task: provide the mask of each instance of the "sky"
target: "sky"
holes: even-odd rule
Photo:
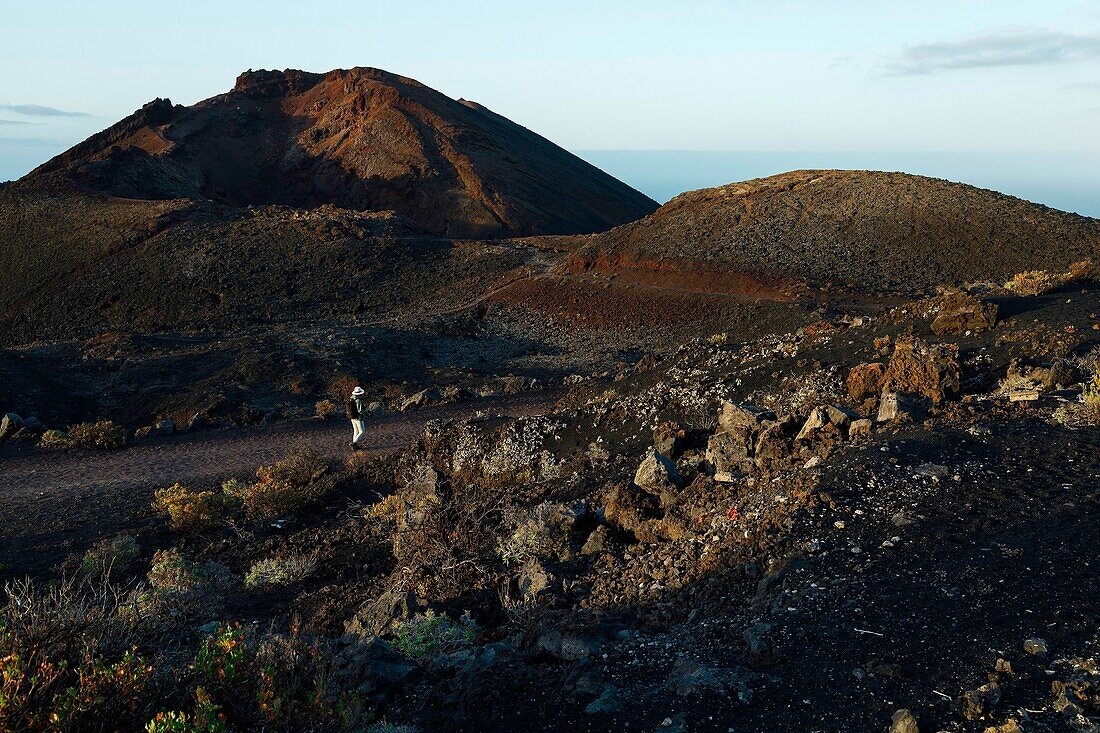
[[[187,105],[230,89],[237,74],[248,68],[298,68],[315,71],[359,65],[375,66],[412,77],[451,96],[477,101],[588,159],[662,201],[683,190],[803,167],[870,167],[940,175],[1100,217],[1100,2],[1089,0],[699,0],[688,3],[642,0],[559,0],[555,2],[418,0],[400,2],[243,0],[176,3],[77,0],[0,0],[0,181],[16,177],[158,96]]]

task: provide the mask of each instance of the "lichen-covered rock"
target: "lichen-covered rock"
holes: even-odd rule
[[[636,471],[634,478],[634,484],[651,493],[659,495],[664,492],[681,486],[683,482],[674,463],[668,458],[655,450],[651,449]]]
[[[669,421],[659,424],[653,433],[653,447],[659,453],[673,459],[677,458],[682,451],[686,438],[686,432],[682,426],[677,423]]]
[[[949,396],[958,392],[960,385],[960,368],[958,362],[958,346],[946,344],[929,344],[919,339],[899,339],[895,343],[895,349],[886,370],[883,386],[887,391],[926,396],[937,405]]]
[[[951,290],[944,293],[935,300],[934,307],[936,315],[931,324],[931,330],[935,335],[955,334],[970,331],[975,332],[994,328],[997,319],[998,307],[995,303],[985,303],[962,291]]]
[[[887,366],[878,362],[866,363],[857,365],[850,370],[846,380],[846,387],[851,398],[857,400],[876,395],[880,392],[885,376]]]
[[[871,436],[873,423],[871,419],[867,418],[853,420],[849,427],[849,440],[855,440]]]
[[[12,413],[6,413],[0,420],[0,441],[5,440],[11,436],[20,428],[24,426],[24,422],[18,414]]]
[[[751,467],[753,450],[751,434],[742,434],[735,436],[728,433],[718,433],[709,437],[705,457],[706,462],[712,466],[715,472],[721,474],[731,474]]]

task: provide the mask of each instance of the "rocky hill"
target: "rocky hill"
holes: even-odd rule
[[[948,181],[898,173],[855,171],[796,171],[776,176],[684,193],[648,217],[581,241],[570,263],[573,271],[682,271],[776,283],[834,284],[865,290],[918,291],[938,285],[984,279],[1002,282],[1016,272],[1038,268],[1064,271],[1072,262],[1094,257],[1100,242],[1100,221],[1060,211],[998,193]]]
[[[127,198],[207,200],[236,206],[274,204],[310,209],[323,204],[364,211],[393,210],[434,235],[469,237],[594,232],[633,220],[657,208],[650,199],[536,134],[475,103],[450,98],[414,80],[370,67],[316,74],[299,71],[249,71],[241,75],[231,91],[186,108],[161,98],[36,169],[18,187],[67,192],[74,189]]]
[[[412,303],[439,297],[439,288],[455,285],[455,297],[471,297],[478,277],[499,275],[517,263],[491,240],[511,235],[589,233],[627,222],[655,210],[656,203],[543,138],[474,103],[453,100],[413,80],[375,69],[359,68],[316,75],[298,71],[244,73],[233,90],[186,108],[160,99],[0,189],[0,345],[92,334],[104,330],[251,326],[259,319],[337,316],[390,317]],[[481,242],[455,245],[456,236]]]

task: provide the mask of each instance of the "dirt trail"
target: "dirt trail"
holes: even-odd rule
[[[274,425],[212,431],[163,438],[118,451],[38,451],[6,446],[0,452],[0,575],[41,574],[72,552],[79,551],[98,538],[147,524],[152,490],[178,482],[195,487],[214,485],[227,478],[249,476],[259,465],[277,460],[302,443],[312,443],[334,457],[349,450],[350,428],[344,419],[325,422],[302,420]],[[368,421],[364,443],[368,451],[383,452],[405,446],[430,419],[470,417],[479,411],[517,416],[544,413],[560,395],[555,392],[535,392],[506,397],[477,399],[410,413],[396,413]]]

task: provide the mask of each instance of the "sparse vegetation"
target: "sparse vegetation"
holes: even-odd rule
[[[1005,284],[1005,288],[1021,295],[1030,296],[1042,295],[1053,291],[1068,284],[1076,284],[1087,281],[1092,278],[1093,264],[1089,259],[1073,263],[1067,272],[1059,274],[1043,270],[1031,270],[1018,273],[1009,281]]]
[[[116,449],[124,447],[126,443],[126,433],[124,428],[109,420],[102,420],[91,423],[81,423],[71,427],[68,434],[72,446],[77,448],[90,449]]]
[[[1089,378],[1084,387],[1082,394],[1083,401],[1093,422],[1100,423],[1100,367],[1096,367],[1092,371]]]

